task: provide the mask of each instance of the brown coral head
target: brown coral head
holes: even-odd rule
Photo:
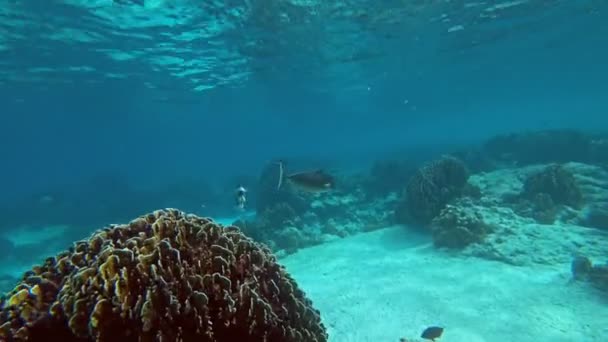
[[[445,155],[440,158],[424,165],[411,177],[406,186],[405,199],[405,203],[399,207],[399,210],[408,210],[407,215],[400,214],[401,217],[411,217],[416,223],[427,225],[432,219],[438,215],[448,202],[462,195],[462,193],[467,183],[469,172],[465,164],[460,159],[447,155]]]
[[[256,243],[233,226],[223,227],[208,219],[186,214],[175,209],[164,209],[142,216],[125,225],[115,225],[96,232],[90,239],[76,243],[73,247],[27,272],[19,285],[3,299],[0,320],[0,341],[46,341],[52,338],[64,341],[205,341],[211,342],[234,341],[300,341],[327,342],[326,330],[311,302],[266,247]]]

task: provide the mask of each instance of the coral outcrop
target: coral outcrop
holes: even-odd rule
[[[60,341],[276,341],[327,341],[327,333],[312,303],[267,248],[254,242],[235,227],[223,227],[209,220],[172,209],[166,209],[142,216],[125,225],[114,225],[93,234],[88,240],[78,242],[69,250],[47,260],[24,275],[21,283],[3,298],[0,320],[0,339],[6,341],[20,340],[39,341],[55,340]]]
[[[465,188],[469,174],[467,169],[464,163],[458,159],[450,156],[443,156],[443,157],[428,164],[419,169],[410,179],[406,187],[405,200],[397,206],[396,214],[396,219],[398,223],[407,223],[409,218],[416,223],[424,225],[428,224],[432,219],[438,215],[448,202],[460,196]]]
[[[491,227],[485,223],[482,216],[472,208],[456,205],[447,205],[441,212],[439,216],[435,217],[431,223],[431,229],[435,247],[444,247],[456,249],[461,249],[473,243],[482,242],[487,234],[492,232]]]
[[[569,262],[573,252],[602,260],[608,253],[608,244],[604,243],[606,236],[602,231],[581,224],[580,219],[586,220],[588,216],[588,205],[604,203],[606,194],[605,190],[608,183],[608,174],[599,172],[598,167],[579,163],[566,163],[561,166],[575,177],[577,186],[582,190],[585,206],[580,210],[564,205],[556,205],[550,195],[545,193],[537,193],[530,199],[522,196],[524,184],[529,177],[542,173],[546,165],[532,165],[523,167],[499,169],[495,171],[472,175],[467,181],[483,190],[481,198],[472,200],[474,207],[483,217],[485,222],[492,227],[492,233],[487,235],[482,243],[470,244],[460,254],[495,260],[514,265],[555,265]]]
[[[524,183],[523,195],[527,198],[533,198],[540,194],[544,194],[549,195],[552,203],[566,205],[576,208],[581,207],[583,200],[583,196],[581,191],[576,182],[575,176],[560,164],[554,164],[546,167],[540,172],[528,176]]]
[[[329,192],[303,195],[307,197],[307,210],[302,212],[295,209],[287,202],[276,202],[271,205],[269,203],[252,218],[238,220],[233,223],[248,235],[268,245],[279,256],[295,252],[299,249],[355,234],[364,231],[369,231],[386,227],[392,224],[393,216],[391,212],[385,208],[391,208],[398,199],[394,192],[384,197],[372,196],[365,190],[367,184],[359,173],[345,175],[340,175],[340,187]],[[286,191],[291,191],[288,187]]]

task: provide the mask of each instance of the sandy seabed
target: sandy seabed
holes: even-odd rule
[[[446,327],[440,342],[579,342],[606,341],[608,334],[608,302],[585,285],[571,281],[569,264],[546,266],[514,266],[478,258],[449,255],[433,248],[431,241],[397,226],[355,236],[301,250],[280,260],[320,311],[332,342],[398,342],[403,336],[410,341],[418,341],[421,331],[430,324]]]

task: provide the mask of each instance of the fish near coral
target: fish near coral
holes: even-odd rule
[[[277,190],[280,189],[284,181],[287,181],[295,187],[303,191],[312,192],[322,192],[330,190],[335,187],[335,181],[333,176],[320,169],[305,171],[289,174],[285,174],[284,162],[278,160],[279,170],[279,181],[277,186]]]

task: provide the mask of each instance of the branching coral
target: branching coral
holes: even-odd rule
[[[416,173],[409,181],[406,188],[406,200],[398,209],[397,216],[402,217],[406,216],[398,211],[407,210],[407,215],[416,222],[422,224],[427,224],[434,218],[449,201],[461,195],[463,189],[467,183],[468,176],[468,172],[463,162],[453,157],[445,156],[420,168]]]
[[[235,227],[221,227],[210,220],[168,209],[145,215],[125,225],[112,226],[96,233],[89,240],[76,243],[73,248],[54,257],[25,274],[21,283],[3,299],[0,321],[0,339],[9,341],[16,340],[45,341],[52,338],[63,341],[204,341],[212,342],[231,341],[327,341],[326,330],[311,302],[266,247],[257,244],[245,236]]]

